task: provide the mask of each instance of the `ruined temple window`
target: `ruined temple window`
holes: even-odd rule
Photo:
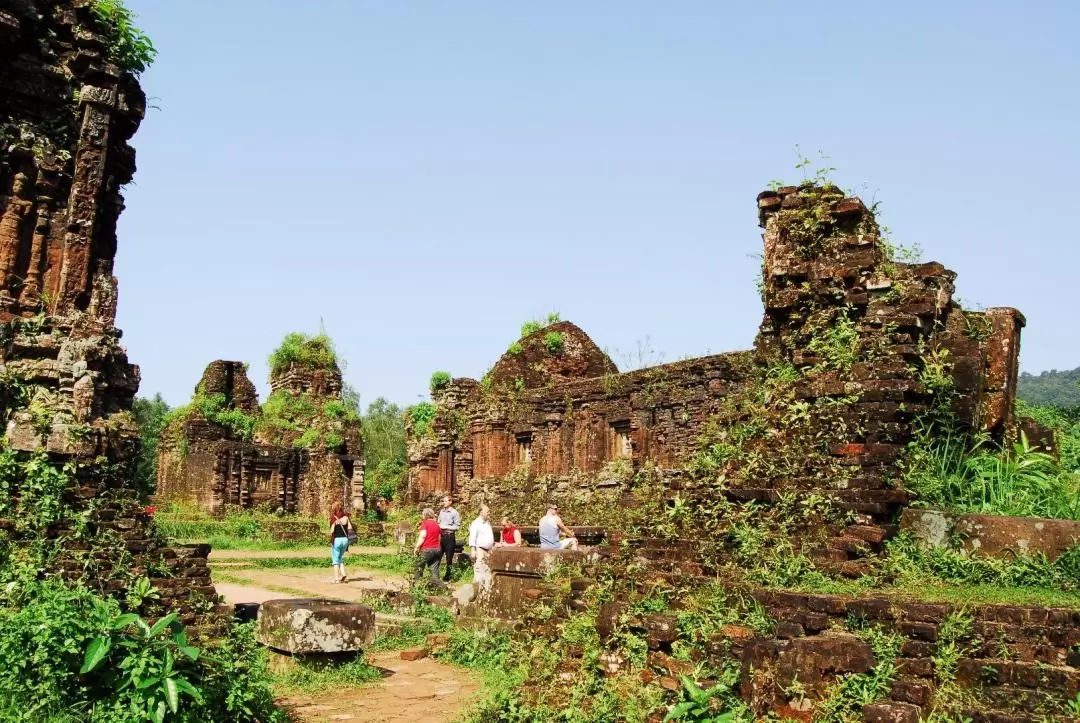
[[[613,443],[612,441],[611,459],[632,458],[632,448],[630,432],[630,425],[628,421],[616,422],[611,425]]]
[[[258,491],[269,491],[272,473],[271,470],[258,469],[255,473],[255,486]]]
[[[531,463],[531,455],[532,437],[531,433],[525,433],[516,435],[516,459],[518,464],[527,464]]]

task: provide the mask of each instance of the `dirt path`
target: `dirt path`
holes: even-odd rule
[[[449,723],[462,713],[479,686],[468,672],[427,658],[415,661],[401,661],[397,652],[385,652],[368,655],[369,662],[383,670],[384,678],[370,685],[316,696],[298,695],[284,698],[280,702],[291,711],[297,723],[322,723],[332,721],[347,721],[374,723],[423,721],[433,723]]]
[[[228,575],[228,582],[214,582],[218,590],[229,603],[252,602],[263,602],[268,599],[275,599],[302,597],[320,597],[352,601],[379,591],[402,589],[406,586],[404,576],[399,573],[361,570],[354,567],[350,570],[349,582],[341,584],[331,582],[331,570],[327,568],[248,569],[240,570],[225,568],[221,572]]]
[[[279,558],[286,559],[297,558],[326,557],[329,565],[329,546],[280,550],[242,550],[212,549],[209,556],[210,563],[222,560],[234,560],[272,558]],[[350,546],[349,554],[360,554],[375,555],[386,554],[390,555],[399,552],[397,547],[364,547]]]
[[[368,654],[368,661],[383,670],[383,679],[371,684],[317,695],[293,694],[281,697],[278,702],[291,711],[295,723],[321,723],[335,721],[371,722],[422,721],[436,723],[449,723],[464,712],[470,698],[479,686],[468,672],[429,658],[412,661],[401,661],[399,650]],[[347,584],[329,583],[330,570],[308,568],[239,570],[226,568],[221,570],[232,579],[243,579],[245,583],[215,582],[217,590],[229,603],[264,602],[268,600],[306,596],[356,600],[377,590],[394,589],[405,585],[402,574],[352,569],[353,574]],[[287,592],[270,588],[288,588]]]
[[[218,582],[214,584],[218,593],[224,598],[225,602],[233,604],[244,603],[262,603],[268,600],[290,598],[298,596],[251,586]]]

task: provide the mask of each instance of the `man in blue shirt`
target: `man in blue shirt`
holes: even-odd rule
[[[442,506],[437,521],[441,531],[440,542],[441,551],[447,561],[443,580],[449,583],[451,576],[451,571],[456,542],[456,532],[461,526],[460,514],[452,505],[451,496],[445,495],[442,501]]]

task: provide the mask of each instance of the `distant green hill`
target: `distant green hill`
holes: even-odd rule
[[[1067,371],[1049,370],[1039,374],[1021,373],[1019,377],[1018,392],[1019,398],[1033,405],[1069,408],[1080,406],[1080,368]]]

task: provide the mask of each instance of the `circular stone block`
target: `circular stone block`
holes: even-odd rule
[[[258,611],[257,640],[268,647],[293,654],[359,652],[375,639],[375,616],[372,609],[364,605],[324,599],[283,599],[264,602]]]

